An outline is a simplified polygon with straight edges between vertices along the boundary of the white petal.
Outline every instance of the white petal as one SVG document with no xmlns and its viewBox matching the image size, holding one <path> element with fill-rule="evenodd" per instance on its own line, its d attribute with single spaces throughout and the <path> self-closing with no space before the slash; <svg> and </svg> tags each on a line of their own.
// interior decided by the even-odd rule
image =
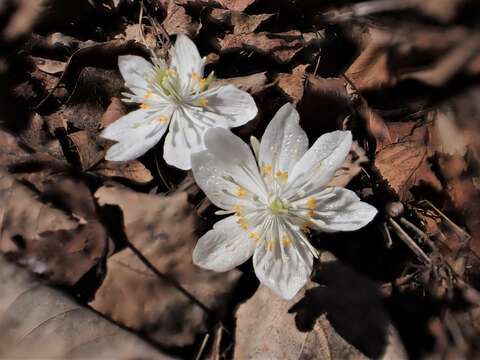
<svg viewBox="0 0 480 360">
<path fill-rule="evenodd" d="M 220 272 L 231 270 L 249 259 L 252 255 L 256 246 L 254 241 L 248 239 L 247 233 L 241 229 L 235 220 L 235 216 L 231 216 L 217 222 L 215 227 L 200 238 L 193 252 L 193 263 L 204 268 Z"/>
<path fill-rule="evenodd" d="M 294 106 L 288 103 L 280 108 L 267 127 L 262 138 L 261 143 L 259 159 L 261 165 L 268 164 L 273 165 L 275 169 L 284 172 L 290 172 L 293 167 L 306 152 L 308 148 L 308 138 L 306 134 L 299 125 L 299 115 Z"/>
<path fill-rule="evenodd" d="M 169 164 L 183 170 L 189 170 L 191 167 L 191 154 L 201 151 L 205 148 L 203 142 L 204 130 L 198 127 L 187 118 L 184 116 L 186 115 L 179 110 L 174 113 L 170 127 L 170 130 L 166 137 L 164 145 L 164 159 Z"/>
<path fill-rule="evenodd" d="M 352 191 L 342 188 L 329 188 L 324 191 L 322 196 L 317 199 L 317 205 L 316 209 L 318 213 L 313 222 L 314 227 L 319 230 L 327 232 L 346 231 L 352 231 L 357 230 L 363 227 L 373 220 L 377 213 L 377 209 L 369 204 L 361 201 L 357 195 Z"/>
<path fill-rule="evenodd" d="M 176 69 L 182 85 L 184 87 L 189 84 L 193 72 L 203 77 L 204 60 L 201 58 L 197 48 L 193 42 L 185 34 L 178 34 L 171 56 L 171 62 L 170 67 Z"/>
<path fill-rule="evenodd" d="M 204 139 L 206 150 L 213 155 L 218 163 L 218 167 L 221 168 L 232 177 L 234 181 L 239 183 L 243 187 L 252 194 L 266 199 L 266 189 L 258 171 L 258 167 L 252 152 L 248 145 L 235 135 L 226 129 L 220 128 L 209 128 L 205 134 Z"/>
<path fill-rule="evenodd" d="M 258 110 L 254 100 L 250 94 L 231 85 L 227 85 L 209 90 L 203 93 L 198 94 L 192 97 L 190 101 L 190 105 L 188 109 L 194 119 L 200 124 L 205 126 L 214 127 L 232 128 L 243 125 L 254 118 L 257 114 Z M 208 100 L 208 105 L 203 108 L 197 105 L 202 98 Z"/>
<path fill-rule="evenodd" d="M 153 65 L 142 57 L 138 56 L 130 55 L 124 55 L 118 57 L 118 66 L 121 74 L 125 81 L 125 85 L 132 90 L 136 94 L 140 96 L 144 96 L 148 89 L 148 84 L 147 79 L 149 75 L 153 72 Z"/>
<path fill-rule="evenodd" d="M 253 263 L 256 274 L 262 284 L 268 287 L 277 294 L 285 299 L 289 300 L 294 297 L 301 288 L 305 285 L 309 278 L 312 270 L 313 262 L 313 255 L 307 248 L 305 244 L 296 237 L 289 246 L 284 246 L 284 256 L 281 255 L 279 239 L 275 239 L 275 244 L 273 249 L 267 250 L 267 247 L 262 244 L 256 248 L 253 258 Z"/>
<path fill-rule="evenodd" d="M 335 131 L 329 133 L 323 134 L 295 165 L 289 177 L 289 184 L 294 184 L 289 190 L 294 192 L 302 185 L 310 182 L 312 186 L 317 188 L 325 185 L 329 182 L 336 172 L 343 164 L 352 146 L 352 136 L 350 131 Z"/>
<path fill-rule="evenodd" d="M 118 143 L 110 147 L 105 157 L 106 160 L 115 161 L 124 161 L 136 159 L 142 155 L 158 143 L 168 127 L 168 123 L 163 124 L 156 120 L 156 116 L 151 117 L 148 110 L 137 110 L 122 117 L 110 125 L 102 132 L 101 136 L 105 138 L 118 141 Z M 165 116 L 170 116 L 167 112 Z"/>
</svg>

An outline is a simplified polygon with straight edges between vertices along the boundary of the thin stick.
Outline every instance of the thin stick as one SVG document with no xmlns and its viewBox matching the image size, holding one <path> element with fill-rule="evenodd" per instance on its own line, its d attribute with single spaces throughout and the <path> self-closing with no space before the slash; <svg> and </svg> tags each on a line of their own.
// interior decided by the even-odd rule
<svg viewBox="0 0 480 360">
<path fill-rule="evenodd" d="M 195 358 L 195 360 L 200 360 L 201 357 L 204 350 L 209 339 L 210 335 L 208 332 L 206 335 L 205 335 L 200 348 Z"/>
<path fill-rule="evenodd" d="M 158 162 L 158 158 L 156 153 L 154 153 L 155 160 L 157 172 L 164 185 L 166 186 L 169 191 L 171 191 L 173 190 L 173 186 L 168 182 L 166 178 L 165 178 L 160 170 L 159 164 Z"/>
<path fill-rule="evenodd" d="M 158 270 L 133 244 L 126 240 L 126 245 L 143 264 L 151 271 L 157 276 L 166 282 L 173 286 L 183 294 L 187 298 L 198 306 L 210 316 L 215 319 L 217 318 L 214 312 L 210 309 L 193 295 L 187 290 L 179 283 L 175 280 L 167 276 Z"/>
<path fill-rule="evenodd" d="M 391 218 L 389 218 L 388 221 L 395 231 L 400 239 L 401 240 L 413 251 L 418 258 L 420 260 L 425 264 L 429 264 L 432 262 L 431 261 L 428 257 L 423 251 L 413 240 L 402 228 L 402 227 Z"/>
<path fill-rule="evenodd" d="M 457 225 L 451 220 L 442 212 L 429 201 L 427 200 L 423 200 L 419 202 L 419 204 L 424 203 L 431 207 L 445 222 L 451 229 L 453 231 L 459 236 L 465 240 L 465 241 L 470 239 L 472 235 L 470 235 Z"/>
</svg>

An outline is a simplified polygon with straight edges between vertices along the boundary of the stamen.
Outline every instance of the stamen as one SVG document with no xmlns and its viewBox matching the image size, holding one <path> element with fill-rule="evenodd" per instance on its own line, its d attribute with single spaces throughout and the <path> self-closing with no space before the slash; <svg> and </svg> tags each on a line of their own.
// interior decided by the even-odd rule
<svg viewBox="0 0 480 360">
<path fill-rule="evenodd" d="M 301 229 L 305 234 L 310 234 L 311 232 L 311 230 L 310 229 L 313 224 L 311 223 L 313 222 L 306 220 L 308 221 L 306 221 L 302 224 Z"/>
<path fill-rule="evenodd" d="M 276 177 L 282 181 L 286 182 L 288 179 L 288 172 L 277 171 L 275 175 Z"/>
<path fill-rule="evenodd" d="M 260 236 L 259 234 L 254 232 L 250 232 L 248 235 L 248 238 L 256 243 L 258 243 L 260 240 Z"/>
<path fill-rule="evenodd" d="M 151 105 L 144 103 L 143 102 L 140 106 L 140 108 L 146 110 L 146 109 L 150 109 L 151 107 Z"/>
<path fill-rule="evenodd" d="M 264 164 L 262 167 L 262 175 L 265 176 L 271 176 L 272 172 L 272 165 L 270 164 Z"/>
<path fill-rule="evenodd" d="M 237 216 L 241 217 L 242 215 L 242 209 L 240 205 L 235 205 L 233 208 L 234 211 L 236 216 Z"/>
<path fill-rule="evenodd" d="M 165 124 L 168 123 L 169 119 L 167 116 L 166 116 L 163 115 L 159 117 L 158 120 L 161 124 Z"/>
<path fill-rule="evenodd" d="M 245 189 L 239 186 L 238 186 L 235 192 L 235 195 L 240 198 L 241 198 L 245 197 L 247 193 Z"/>
<path fill-rule="evenodd" d="M 307 208 L 309 209 L 308 214 L 310 217 L 314 217 L 316 212 L 317 204 L 316 198 L 312 197 L 309 197 L 307 201 Z"/>
<path fill-rule="evenodd" d="M 274 241 L 273 240 L 269 240 L 265 242 L 265 249 L 267 252 L 273 250 Z"/>
<path fill-rule="evenodd" d="M 199 81 L 201 79 L 199 74 L 196 72 L 192 72 L 191 77 L 191 79 L 195 81 Z"/>
<path fill-rule="evenodd" d="M 154 92 L 149 91 L 144 95 L 144 99 L 147 100 L 152 98 L 154 94 L 152 93 Z"/>
<path fill-rule="evenodd" d="M 249 225 L 246 219 L 242 217 L 240 217 L 236 220 L 237 222 L 243 230 L 247 230 L 249 227 Z"/>
<path fill-rule="evenodd" d="M 208 106 L 209 101 L 207 100 L 209 99 L 204 98 L 200 98 L 198 101 L 199 106 L 202 106 L 200 107 L 205 108 L 207 106 Z"/>
<path fill-rule="evenodd" d="M 286 235 L 285 234 L 282 240 L 283 245 L 286 247 L 291 246 L 289 245 L 293 244 L 293 240 L 289 237 Z"/>
</svg>

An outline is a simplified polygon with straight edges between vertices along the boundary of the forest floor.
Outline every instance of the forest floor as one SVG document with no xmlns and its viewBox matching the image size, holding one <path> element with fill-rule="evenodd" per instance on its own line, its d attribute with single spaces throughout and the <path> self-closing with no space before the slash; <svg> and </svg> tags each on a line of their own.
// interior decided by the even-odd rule
<svg viewBox="0 0 480 360">
<path fill-rule="evenodd" d="M 253 0 L 6 0 L 0 4 L 0 225 L 0 357 L 165 358 L 212 359 L 467 359 L 480 357 L 480 28 L 480 4 L 473 0 L 280 1 Z M 121 102 L 124 83 L 117 66 L 118 56 L 127 54 L 166 57 L 177 33 L 188 33 L 207 60 L 207 71 L 215 71 L 217 84 L 232 83 L 254 96 L 259 112 L 254 120 L 233 131 L 246 141 L 253 135 L 260 138 L 276 111 L 287 101 L 296 105 L 311 144 L 324 132 L 349 128 L 356 142 L 341 175 L 349 188 L 380 211 L 373 222 L 357 232 L 311 235 L 311 242 L 321 253 L 308 287 L 290 301 L 284 301 L 259 284 L 250 262 L 223 274 L 197 268 L 190 257 L 197 241 L 218 219 L 215 208 L 196 185 L 191 173 L 172 168 L 162 158 L 163 141 L 139 159 L 122 163 L 103 160 L 111 142 L 100 137 L 101 130 L 134 108 Z"/>
</svg>

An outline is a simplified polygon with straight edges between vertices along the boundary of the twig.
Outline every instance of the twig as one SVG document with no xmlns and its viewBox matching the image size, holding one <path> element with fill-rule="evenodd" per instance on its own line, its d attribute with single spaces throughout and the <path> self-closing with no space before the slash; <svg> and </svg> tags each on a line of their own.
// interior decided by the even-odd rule
<svg viewBox="0 0 480 360">
<path fill-rule="evenodd" d="M 167 180 L 163 175 L 161 171 L 159 166 L 157 154 L 155 152 L 154 155 L 157 172 L 164 185 L 167 187 L 168 191 L 172 191 L 173 190 L 173 186 Z"/>
<path fill-rule="evenodd" d="M 210 335 L 208 332 L 204 337 L 204 338 L 200 347 L 199 352 L 198 350 L 196 357 L 195 355 L 195 360 L 200 360 L 207 343 L 209 339 Z"/>
<path fill-rule="evenodd" d="M 451 229 L 454 232 L 461 238 L 466 241 L 470 239 L 472 235 L 470 235 L 457 225 L 451 220 L 442 212 L 429 201 L 427 200 L 423 200 L 418 203 L 420 204 L 424 203 L 425 204 L 432 208 Z"/>
<path fill-rule="evenodd" d="M 431 260 L 429 258 L 417 244 L 411 238 L 402 228 L 396 221 L 389 217 L 388 221 L 395 231 L 400 239 L 401 240 L 407 245 L 424 264 L 431 264 Z"/>
<path fill-rule="evenodd" d="M 217 319 L 216 314 L 209 308 L 199 300 L 174 279 L 167 276 L 158 270 L 133 244 L 126 240 L 126 245 L 134 254 L 145 266 L 157 276 L 174 287 L 182 293 L 187 298 L 198 306 L 209 315 L 212 319 Z"/>
</svg>

